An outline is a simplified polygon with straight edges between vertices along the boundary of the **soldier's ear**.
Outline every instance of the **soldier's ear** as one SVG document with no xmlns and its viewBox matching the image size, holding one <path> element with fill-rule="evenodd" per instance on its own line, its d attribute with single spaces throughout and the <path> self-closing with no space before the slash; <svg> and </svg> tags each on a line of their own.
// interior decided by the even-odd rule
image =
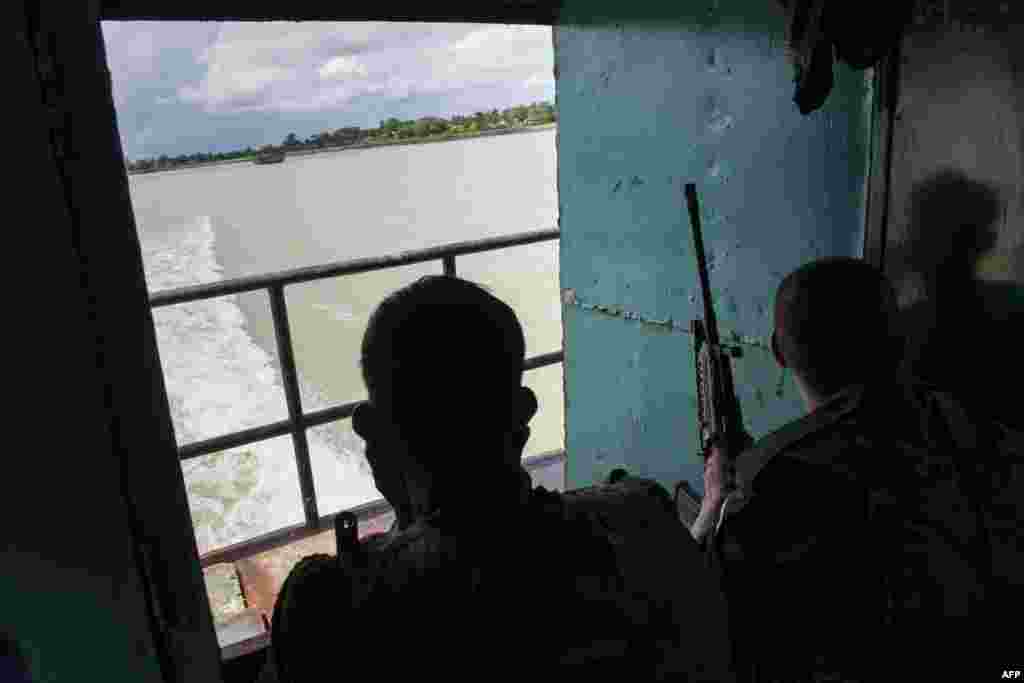
<svg viewBox="0 0 1024 683">
<path fill-rule="evenodd" d="M 368 401 L 364 401 L 357 406 L 352 416 L 352 425 L 353 431 L 365 441 L 369 439 L 373 433 L 372 425 L 373 417 L 373 407 Z"/>
<path fill-rule="evenodd" d="M 523 424 L 527 423 L 535 416 L 538 411 L 538 403 L 534 393 L 529 387 L 521 386 L 519 389 L 520 394 L 519 401 L 519 414 L 518 416 Z"/>
<path fill-rule="evenodd" d="M 784 358 L 779 347 L 776 331 L 773 330 L 771 337 L 771 347 L 773 355 L 778 364 L 782 368 L 786 368 L 787 366 Z"/>
</svg>

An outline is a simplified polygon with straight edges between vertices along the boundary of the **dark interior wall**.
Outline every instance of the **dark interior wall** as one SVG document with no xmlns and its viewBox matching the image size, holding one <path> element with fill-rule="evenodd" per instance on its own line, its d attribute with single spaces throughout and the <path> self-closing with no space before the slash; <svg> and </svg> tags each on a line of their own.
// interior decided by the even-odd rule
<svg viewBox="0 0 1024 683">
<path fill-rule="evenodd" d="M 14 28 L 15 61 L 8 68 L 8 82 L 14 83 L 8 108 L 17 131 L 11 138 L 15 191 L 11 195 L 7 268 L 18 272 L 7 298 L 7 338 L 16 346 L 6 357 L 12 370 L 24 374 L 8 397 L 16 415 L 7 417 L 19 438 L 4 479 L 5 558 L 0 588 L 0 626 L 10 631 L 28 655 L 37 680 L 219 681 L 219 656 L 202 580 L 159 364 L 100 33 L 98 0 L 73 3 L 42 1 L 4 4 L 6 23 Z"/>
<path fill-rule="evenodd" d="M 25 655 L 35 681 L 162 681 L 147 617 L 145 596 L 133 550 L 120 488 L 122 484 L 96 361 L 96 344 L 70 234 L 71 229 L 44 124 L 46 119 L 26 37 L 22 3 L 4 3 L 4 24 L 13 27 L 15 39 L 5 79 L 8 90 L 7 119 L 17 133 L 8 140 L 8 154 L 18 162 L 7 212 L 5 269 L 20 283 L 5 296 L 5 423 L 8 427 L 0 497 L 3 508 L 3 555 L 0 576 L 0 629 L 11 636 Z"/>
<path fill-rule="evenodd" d="M 1023 379 L 1019 324 L 1024 317 L 1024 179 L 1022 117 L 1024 110 L 1024 32 L 1016 3 L 974 2 L 932 3 L 919 3 L 917 15 L 903 42 L 897 109 L 893 129 L 890 212 L 885 258 L 886 268 L 898 290 L 908 342 L 907 365 L 913 372 L 929 380 L 957 390 L 1000 418 L 1021 423 L 1021 410 L 1002 392 L 1015 390 Z"/>
</svg>

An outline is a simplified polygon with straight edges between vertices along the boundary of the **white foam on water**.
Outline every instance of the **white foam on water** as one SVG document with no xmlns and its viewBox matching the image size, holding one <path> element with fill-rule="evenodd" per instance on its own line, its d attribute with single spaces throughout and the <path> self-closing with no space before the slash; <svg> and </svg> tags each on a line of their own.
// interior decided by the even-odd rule
<svg viewBox="0 0 1024 683">
<path fill-rule="evenodd" d="M 154 319 L 175 432 L 180 445 L 280 420 L 286 416 L 284 391 L 274 358 L 256 344 L 245 328 L 245 315 L 233 295 L 156 309 Z M 183 466 L 200 553 L 304 520 L 291 437 L 285 436 L 186 461 Z M 223 280 L 215 254 L 215 234 L 210 217 L 202 216 L 161 234 L 148 235 L 140 229 L 147 281 L 151 292 Z M 315 471 L 335 473 L 330 482 L 318 482 L 320 514 L 379 498 L 360 453 L 330 441 L 329 434 L 322 429 L 308 432 L 310 454 Z M 307 411 L 327 406 L 326 400 L 311 389 L 304 391 L 303 405 Z M 336 310 L 337 317 L 347 312 Z"/>
</svg>

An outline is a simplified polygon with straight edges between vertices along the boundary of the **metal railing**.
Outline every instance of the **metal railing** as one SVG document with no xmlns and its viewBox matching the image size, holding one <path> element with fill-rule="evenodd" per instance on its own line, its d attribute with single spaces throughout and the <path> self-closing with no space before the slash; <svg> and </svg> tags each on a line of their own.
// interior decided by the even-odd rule
<svg viewBox="0 0 1024 683">
<path fill-rule="evenodd" d="M 302 408 L 284 288 L 289 285 L 437 260 L 442 261 L 444 275 L 456 275 L 456 256 L 526 245 L 560 238 L 558 229 L 547 229 L 500 237 L 455 243 L 388 256 L 358 259 L 163 291 L 150 297 L 151 308 L 157 308 L 239 293 L 267 290 L 274 325 L 276 344 L 288 411 L 287 419 L 184 445 L 179 448 L 179 459 L 185 460 L 287 434 L 292 435 L 305 518 L 305 522 L 273 531 L 202 555 L 201 563 L 204 568 L 218 563 L 235 561 L 288 544 L 333 528 L 334 518 L 343 511 L 321 516 L 318 509 L 307 436 L 309 428 L 351 417 L 359 401 L 307 413 Z M 379 499 L 349 510 L 362 521 L 391 509 L 385 500 Z M 563 362 L 563 350 L 527 358 L 524 371 Z M 565 458 L 564 449 L 524 459 L 526 469 L 534 469 Z"/>
</svg>

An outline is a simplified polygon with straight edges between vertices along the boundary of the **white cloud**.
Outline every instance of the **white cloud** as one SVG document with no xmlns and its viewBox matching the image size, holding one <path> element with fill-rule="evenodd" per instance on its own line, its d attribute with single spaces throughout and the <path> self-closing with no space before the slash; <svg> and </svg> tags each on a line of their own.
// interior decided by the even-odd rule
<svg viewBox="0 0 1024 683">
<path fill-rule="evenodd" d="M 226 23 L 208 22 L 104 22 L 102 28 L 125 151 L 132 157 L 142 153 L 162 153 L 203 139 L 213 146 L 226 144 L 220 126 L 265 129 L 268 118 L 257 113 L 281 114 L 277 121 L 309 119 L 372 122 L 387 116 L 449 115 L 550 97 L 554 87 L 551 32 L 549 27 L 515 27 L 488 25 L 375 22 L 341 23 L 309 22 Z M 213 126 L 204 114 L 216 114 L 221 120 Z"/>
<path fill-rule="evenodd" d="M 178 49 L 185 53 L 202 51 L 215 39 L 219 28 L 217 24 L 198 22 L 106 22 L 101 23 L 108 65 L 111 72 L 115 102 L 120 105 L 141 89 L 165 84 L 172 89 L 176 84 L 167 82 L 175 75 L 164 72 L 167 66 L 165 58 L 169 50 Z"/>
<path fill-rule="evenodd" d="M 236 113 L 250 111 L 308 111 L 341 106 L 355 98 L 368 95 L 399 99 L 419 94 L 440 94 L 503 84 L 536 87 L 553 84 L 551 35 L 548 27 L 517 27 L 446 24 L 433 25 L 380 22 L 344 23 L 308 23 L 274 22 L 223 24 L 216 40 L 196 57 L 206 68 L 206 74 L 197 82 L 181 86 L 178 91 L 181 100 L 199 105 L 208 113 Z"/>
<path fill-rule="evenodd" d="M 532 75 L 523 82 L 524 87 L 529 88 L 539 88 L 546 87 L 553 84 L 553 78 L 551 73 L 539 72 Z"/>
<path fill-rule="evenodd" d="M 489 81 L 495 79 L 524 80 L 539 73 L 546 73 L 553 82 L 553 52 L 550 29 L 545 27 L 510 27 L 490 26 L 478 30 L 452 45 L 442 57 L 447 73 L 468 81 Z"/>
<path fill-rule="evenodd" d="M 366 78 L 368 74 L 366 67 L 355 58 L 350 56 L 339 56 L 331 59 L 324 63 L 318 71 L 320 78 L 324 80 L 339 79 L 347 77 Z"/>
<path fill-rule="evenodd" d="M 264 95 L 269 93 L 274 84 L 288 82 L 293 70 L 281 67 L 240 64 L 229 60 L 214 60 L 203 81 L 197 86 L 184 86 L 178 90 L 182 101 L 200 103 L 209 111 L 237 108 L 243 103 L 261 101 Z"/>
</svg>

